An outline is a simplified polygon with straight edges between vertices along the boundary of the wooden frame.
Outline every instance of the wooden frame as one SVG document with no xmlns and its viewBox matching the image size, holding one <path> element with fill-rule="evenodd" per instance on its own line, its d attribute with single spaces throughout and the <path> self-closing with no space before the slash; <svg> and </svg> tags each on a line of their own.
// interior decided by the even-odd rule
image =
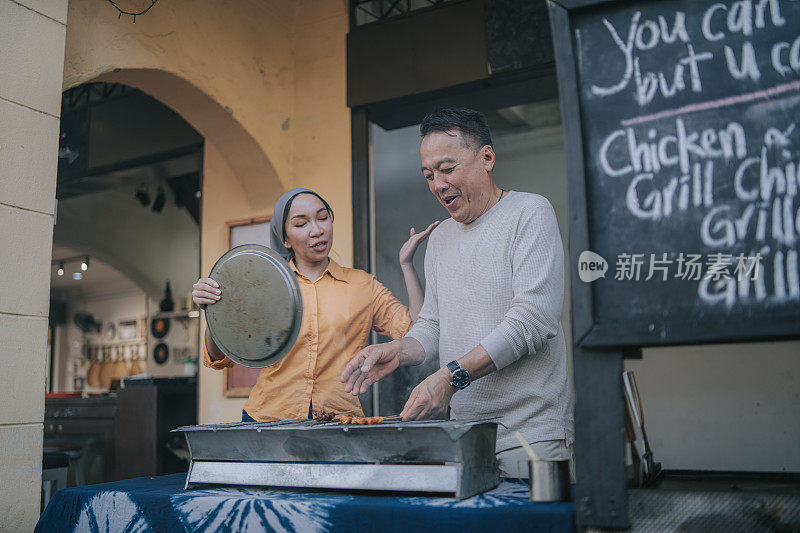
<svg viewBox="0 0 800 533">
<path fill-rule="evenodd" d="M 576 522 L 582 527 L 629 528 L 627 481 L 624 459 L 625 434 L 624 430 L 625 408 L 621 376 L 624 367 L 622 349 L 590 350 L 582 344 L 592 330 L 594 305 L 591 285 L 581 282 L 577 269 L 570 267 L 573 370 L 576 395 L 575 413 L 576 505 Z M 569 254 L 576 259 L 583 250 L 590 250 L 586 189 L 584 169 L 584 151 L 580 120 L 579 92 L 568 10 L 598 4 L 604 0 L 577 0 L 556 2 L 549 0 L 548 5 L 554 46 L 565 147 L 570 221 L 569 234 Z"/>
<path fill-rule="evenodd" d="M 370 203 L 370 197 L 372 193 L 370 189 L 370 155 L 369 118 L 365 108 L 351 110 L 352 162 L 352 201 L 354 267 L 370 272 L 372 271 L 371 265 L 370 234 L 371 230 Z"/>
<path fill-rule="evenodd" d="M 249 396 L 252 386 L 238 386 L 234 384 L 239 379 L 254 380 L 258 375 L 261 369 L 253 369 L 239 365 L 229 368 L 223 369 L 223 396 L 230 398 L 246 398 Z M 226 222 L 228 234 L 228 241 L 227 246 L 229 250 L 232 246 L 234 229 L 238 227 L 248 226 L 267 223 L 271 220 L 272 214 L 254 217 L 229 221 Z"/>
<path fill-rule="evenodd" d="M 225 222 L 228 229 L 228 247 L 230 248 L 232 244 L 232 237 L 231 233 L 234 227 L 246 226 L 264 223 L 268 223 L 271 220 L 272 214 L 260 216 L 234 220 Z"/>
<path fill-rule="evenodd" d="M 637 320 L 633 317 L 622 326 L 617 323 L 595 323 L 596 303 L 593 298 L 591 284 L 580 282 L 576 270 L 571 268 L 573 299 L 573 337 L 576 343 L 588 348 L 610 348 L 741 342 L 798 338 L 798 315 L 772 317 L 769 321 L 759 322 L 757 330 L 751 329 L 732 330 L 726 321 L 704 323 L 702 328 L 695 327 L 694 320 L 676 321 L 667 339 L 660 336 L 659 327 L 651 328 L 648 320 Z M 624 3 L 617 0 L 548 0 L 557 69 L 565 144 L 571 220 L 570 225 L 570 256 L 576 258 L 585 250 L 592 250 L 589 235 L 583 133 L 581 125 L 580 90 L 573 46 L 571 11 L 605 4 Z M 619 331 L 626 331 L 622 339 Z"/>
<path fill-rule="evenodd" d="M 577 400 L 575 408 L 576 442 L 576 519 L 579 527 L 629 528 L 627 485 L 623 457 L 624 444 L 625 408 L 621 377 L 624 357 L 639 352 L 639 347 L 742 341 L 765 339 L 797 338 L 797 326 L 795 317 L 783 317 L 759 323 L 757 330 L 738 330 L 725 323 L 704 322 L 700 328 L 692 321 L 665 340 L 632 319 L 625 327 L 615 323 L 595 323 L 595 302 L 591 284 L 580 281 L 575 263 L 570 265 L 574 382 Z M 574 262 L 584 250 L 591 250 L 587 188 L 587 176 L 579 78 L 573 39 L 574 32 L 572 11 L 602 5 L 625 5 L 618 0 L 548 0 L 564 130 L 569 197 L 570 227 L 570 256 Z"/>
</svg>

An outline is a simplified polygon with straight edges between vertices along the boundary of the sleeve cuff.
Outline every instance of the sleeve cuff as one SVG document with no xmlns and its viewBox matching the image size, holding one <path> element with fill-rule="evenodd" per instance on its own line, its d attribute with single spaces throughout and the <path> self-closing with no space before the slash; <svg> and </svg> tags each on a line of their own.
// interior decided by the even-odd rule
<svg viewBox="0 0 800 533">
<path fill-rule="evenodd" d="M 525 353 L 520 353 L 513 343 L 509 342 L 499 326 L 483 339 L 480 343 L 489 355 L 495 365 L 496 369 L 499 370 L 518 360 Z"/>
<path fill-rule="evenodd" d="M 202 359 L 203 365 L 209 368 L 216 370 L 220 370 L 226 368 L 232 367 L 236 364 L 233 361 L 226 357 L 220 360 L 215 361 L 211 359 L 210 354 L 209 354 L 204 341 L 203 344 L 203 355 Z"/>
<path fill-rule="evenodd" d="M 417 340 L 423 348 L 425 355 L 424 363 L 434 359 L 438 359 L 438 336 L 428 330 L 419 322 L 414 323 L 410 330 L 405 336 Z"/>
</svg>

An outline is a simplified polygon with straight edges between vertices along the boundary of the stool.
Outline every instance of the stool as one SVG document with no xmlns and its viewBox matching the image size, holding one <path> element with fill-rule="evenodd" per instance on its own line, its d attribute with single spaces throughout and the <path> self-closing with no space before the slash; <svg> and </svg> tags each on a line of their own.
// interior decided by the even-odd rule
<svg viewBox="0 0 800 533">
<path fill-rule="evenodd" d="M 51 439 L 44 439 L 43 448 L 43 452 L 56 452 L 66 454 L 69 460 L 69 467 L 73 475 L 74 486 L 81 486 L 85 484 L 85 476 L 83 464 L 83 448 L 81 444 L 72 441 Z"/>
<path fill-rule="evenodd" d="M 67 454 L 59 452 L 44 452 L 42 463 L 42 511 L 46 507 L 54 493 L 62 488 L 66 488 L 67 482 L 67 475 L 69 460 Z"/>
</svg>

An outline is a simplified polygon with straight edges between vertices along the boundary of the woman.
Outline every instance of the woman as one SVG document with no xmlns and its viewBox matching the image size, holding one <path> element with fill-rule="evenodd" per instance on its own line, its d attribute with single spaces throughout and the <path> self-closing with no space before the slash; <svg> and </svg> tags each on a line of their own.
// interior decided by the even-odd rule
<svg viewBox="0 0 800 533">
<path fill-rule="evenodd" d="M 261 371 L 242 412 L 242 421 L 310 418 L 312 410 L 364 416 L 358 398 L 345 392 L 339 377 L 350 358 L 367 344 L 370 333 L 373 329 L 394 339 L 401 337 L 408 331 L 422 304 L 423 292 L 411 261 L 419 243 L 426 238 L 439 222 L 434 222 L 422 233 L 416 234 L 412 228 L 410 238 L 401 248 L 400 259 L 409 295 L 410 309 L 401 304 L 374 276 L 363 271 L 343 267 L 329 258 L 333 236 L 333 213 L 327 201 L 310 189 L 295 188 L 282 195 L 276 203 L 270 225 L 270 247 L 288 260 L 298 279 L 304 310 L 300 333 L 291 351 L 279 362 Z M 192 298 L 199 306 L 212 305 L 222 297 L 219 285 L 211 278 L 202 278 L 193 287 Z M 206 329 L 203 360 L 206 366 L 217 369 L 233 366 L 233 362 L 222 354 Z"/>
</svg>

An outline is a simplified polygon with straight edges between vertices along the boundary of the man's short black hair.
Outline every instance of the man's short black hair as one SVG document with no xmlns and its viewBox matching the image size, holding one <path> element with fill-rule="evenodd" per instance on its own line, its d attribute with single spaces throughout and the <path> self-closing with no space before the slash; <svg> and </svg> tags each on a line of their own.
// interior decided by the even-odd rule
<svg viewBox="0 0 800 533">
<path fill-rule="evenodd" d="M 490 130 L 485 117 L 481 112 L 466 108 L 443 108 L 427 115 L 420 125 L 420 133 L 423 138 L 430 133 L 438 131 L 446 132 L 459 129 L 468 145 L 478 144 L 473 147 L 476 151 L 486 145 L 493 147 Z"/>
</svg>

